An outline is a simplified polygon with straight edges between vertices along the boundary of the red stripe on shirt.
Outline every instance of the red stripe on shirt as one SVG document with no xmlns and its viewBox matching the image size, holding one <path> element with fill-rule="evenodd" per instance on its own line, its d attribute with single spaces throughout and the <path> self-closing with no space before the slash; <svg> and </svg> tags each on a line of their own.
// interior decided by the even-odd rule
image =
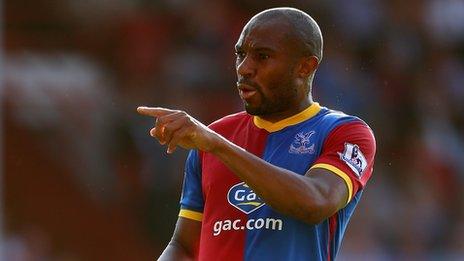
<svg viewBox="0 0 464 261">
<path fill-rule="evenodd" d="M 336 213 L 336 214 L 329 218 L 329 237 L 327 249 L 328 253 L 327 252 L 328 261 L 332 260 L 331 254 L 332 252 L 332 243 L 334 239 L 335 233 L 337 228 L 338 218 L 338 213 Z"/>
</svg>

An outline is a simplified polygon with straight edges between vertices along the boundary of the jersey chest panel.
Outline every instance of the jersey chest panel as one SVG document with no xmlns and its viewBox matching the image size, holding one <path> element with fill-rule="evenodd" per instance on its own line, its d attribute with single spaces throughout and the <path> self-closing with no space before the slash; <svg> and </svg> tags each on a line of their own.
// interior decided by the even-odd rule
<svg viewBox="0 0 464 261">
<path fill-rule="evenodd" d="M 228 260 L 242 260 L 244 251 L 246 231 L 237 224 L 245 224 L 248 219 L 246 209 L 240 210 L 240 207 L 234 206 L 234 202 L 230 202 L 229 198 L 237 198 L 245 197 L 245 194 L 238 191 L 230 191 L 235 186 L 241 186 L 242 181 L 234 174 L 216 157 L 205 152 L 202 157 L 202 184 L 203 196 L 205 200 L 201 237 L 200 252 L 200 257 L 205 260 L 219 260 L 225 256 Z M 263 151 L 267 136 L 267 132 L 258 129 L 249 121 L 242 124 L 241 128 L 236 128 L 231 132 L 224 132 L 220 134 L 235 144 L 260 157 L 262 156 Z M 237 229 L 233 229 L 232 225 L 233 221 L 235 225 Z"/>
</svg>

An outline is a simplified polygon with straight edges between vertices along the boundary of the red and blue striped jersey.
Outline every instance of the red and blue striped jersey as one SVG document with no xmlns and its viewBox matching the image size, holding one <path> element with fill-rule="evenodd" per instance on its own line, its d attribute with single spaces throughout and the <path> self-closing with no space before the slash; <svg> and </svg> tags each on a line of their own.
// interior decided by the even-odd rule
<svg viewBox="0 0 464 261">
<path fill-rule="evenodd" d="M 304 175 L 312 168 L 323 168 L 331 171 L 345 181 L 348 191 L 348 196 L 346 206 L 330 217 L 318 224 L 312 225 L 291 217 L 281 214 L 270 207 L 218 159 L 214 155 L 191 149 L 186 162 L 180 216 L 202 222 L 199 255 L 199 260 L 331 260 L 335 258 L 348 222 L 359 201 L 365 185 L 372 173 L 375 150 L 375 140 L 371 129 L 359 118 L 325 108 L 314 102 L 310 107 L 296 115 L 275 123 L 268 122 L 258 117 L 242 112 L 225 117 L 211 124 L 210 128 L 242 148 L 272 164 L 292 171 L 297 175 Z"/>
</svg>

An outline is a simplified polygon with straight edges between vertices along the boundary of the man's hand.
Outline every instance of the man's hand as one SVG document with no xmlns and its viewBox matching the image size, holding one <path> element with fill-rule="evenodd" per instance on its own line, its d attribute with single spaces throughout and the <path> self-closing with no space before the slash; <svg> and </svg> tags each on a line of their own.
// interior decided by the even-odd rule
<svg viewBox="0 0 464 261">
<path fill-rule="evenodd" d="M 222 140 L 222 137 L 210 129 L 200 122 L 183 111 L 169 109 L 158 107 L 142 107 L 137 107 L 137 112 L 143 115 L 155 117 L 156 118 L 155 125 L 150 131 L 150 135 L 158 140 L 160 144 L 168 146 L 167 151 L 169 153 L 173 153 L 177 146 L 189 149 L 195 148 L 203 151 L 210 152 L 214 148 L 216 144 Z"/>
</svg>

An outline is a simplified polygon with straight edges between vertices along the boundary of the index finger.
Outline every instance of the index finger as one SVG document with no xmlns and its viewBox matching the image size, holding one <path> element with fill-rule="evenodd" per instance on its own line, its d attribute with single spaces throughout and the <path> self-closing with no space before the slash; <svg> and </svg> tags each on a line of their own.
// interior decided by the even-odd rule
<svg viewBox="0 0 464 261">
<path fill-rule="evenodd" d="M 151 107 L 141 106 L 137 108 L 137 112 L 142 115 L 156 117 L 158 117 L 170 114 L 175 112 L 176 111 L 160 107 Z"/>
</svg>

